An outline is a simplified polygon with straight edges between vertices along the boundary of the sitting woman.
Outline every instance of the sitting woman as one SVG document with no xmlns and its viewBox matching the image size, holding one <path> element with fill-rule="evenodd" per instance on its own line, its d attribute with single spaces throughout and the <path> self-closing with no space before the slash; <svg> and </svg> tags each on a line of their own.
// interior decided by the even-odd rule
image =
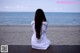
<svg viewBox="0 0 80 53">
<path fill-rule="evenodd" d="M 46 36 L 47 24 L 48 26 L 46 18 L 42 9 L 37 9 L 36 14 L 35 12 L 35 17 L 33 21 L 31 23 L 33 31 L 34 32 L 32 36 L 31 41 L 32 48 L 37 49 L 45 50 L 50 46 L 50 42 L 47 38 Z"/>
</svg>

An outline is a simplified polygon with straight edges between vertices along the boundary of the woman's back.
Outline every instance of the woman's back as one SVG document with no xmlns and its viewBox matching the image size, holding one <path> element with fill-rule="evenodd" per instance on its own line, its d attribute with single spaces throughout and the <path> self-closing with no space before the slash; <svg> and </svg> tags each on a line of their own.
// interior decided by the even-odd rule
<svg viewBox="0 0 80 53">
<path fill-rule="evenodd" d="M 45 50 L 49 47 L 50 43 L 51 42 L 47 39 L 46 34 L 47 26 L 47 22 L 42 22 L 41 33 L 40 32 L 41 36 L 40 39 L 37 39 L 36 36 L 35 26 L 35 22 L 33 20 L 31 24 L 32 24 L 33 33 L 34 31 L 32 38 L 31 37 L 32 48 L 38 49 L 42 49 Z"/>
</svg>

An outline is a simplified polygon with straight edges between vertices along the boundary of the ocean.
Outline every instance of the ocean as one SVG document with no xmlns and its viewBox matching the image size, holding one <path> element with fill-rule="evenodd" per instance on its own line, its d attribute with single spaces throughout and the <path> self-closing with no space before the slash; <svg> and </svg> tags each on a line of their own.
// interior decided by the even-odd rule
<svg viewBox="0 0 80 53">
<path fill-rule="evenodd" d="M 31 21 L 34 19 L 35 13 L 36 12 L 0 12 L 0 25 L 31 25 Z M 80 13 L 74 13 L 70 12 L 72 13 L 68 12 L 45 12 L 45 15 L 49 25 L 80 25 Z"/>
</svg>

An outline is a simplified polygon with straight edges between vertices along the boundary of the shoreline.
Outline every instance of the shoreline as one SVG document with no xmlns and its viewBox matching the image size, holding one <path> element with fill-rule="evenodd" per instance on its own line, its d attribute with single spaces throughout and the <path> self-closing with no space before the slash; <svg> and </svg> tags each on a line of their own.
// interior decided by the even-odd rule
<svg viewBox="0 0 80 53">
<path fill-rule="evenodd" d="M 80 27 L 80 25 L 47 25 L 50 27 Z M 31 25 L 0 25 L 0 27 L 3 26 L 33 26 Z"/>
</svg>

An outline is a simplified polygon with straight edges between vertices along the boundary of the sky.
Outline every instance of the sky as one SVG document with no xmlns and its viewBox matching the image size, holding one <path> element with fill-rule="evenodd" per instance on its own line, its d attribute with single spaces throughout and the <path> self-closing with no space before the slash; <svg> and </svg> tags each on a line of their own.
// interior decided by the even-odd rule
<svg viewBox="0 0 80 53">
<path fill-rule="evenodd" d="M 40 8 L 44 10 L 46 12 L 80 12 L 80 0 L 0 0 L 0 12 L 35 12 L 36 10 L 36 9 Z"/>
</svg>

